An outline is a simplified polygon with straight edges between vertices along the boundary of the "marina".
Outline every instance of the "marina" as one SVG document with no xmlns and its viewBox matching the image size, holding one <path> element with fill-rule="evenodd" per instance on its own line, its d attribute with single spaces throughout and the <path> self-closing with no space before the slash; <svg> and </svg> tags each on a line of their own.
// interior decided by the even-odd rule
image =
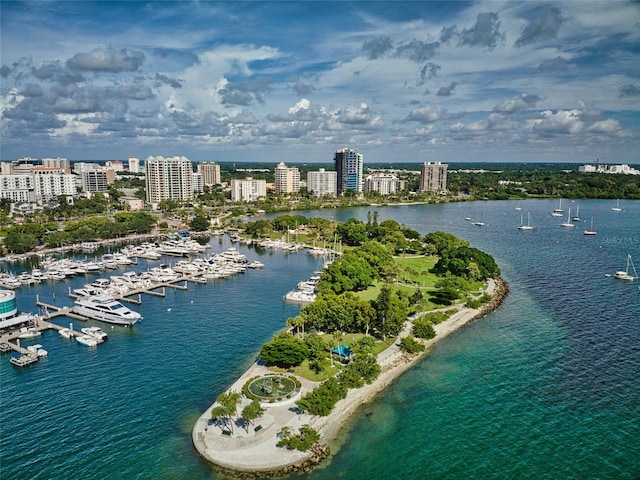
<svg viewBox="0 0 640 480">
<path fill-rule="evenodd" d="M 173 267 L 163 264 L 151 267 L 145 271 L 138 272 L 131 270 L 105 278 L 99 278 L 78 288 L 69 288 L 68 297 L 75 299 L 74 306 L 62 307 L 42 301 L 36 295 L 36 304 L 41 314 L 18 314 L 15 304 L 15 293 L 11 290 L 4 291 L 0 299 L 5 298 L 10 305 L 11 315 L 3 320 L 0 352 L 17 352 L 9 360 L 14 366 L 23 367 L 36 363 L 40 357 L 47 356 L 44 348 L 22 348 L 13 341 L 39 337 L 45 330 L 57 330 L 60 336 L 90 347 L 98 346 L 105 341 L 108 335 L 98 327 L 86 327 L 76 331 L 71 323 L 68 329 L 50 321 L 62 316 L 85 322 L 92 320 L 123 326 L 131 327 L 142 319 L 141 315 L 123 306 L 121 302 L 127 302 L 140 306 L 142 294 L 165 297 L 167 288 L 186 291 L 188 282 L 202 284 L 243 273 L 250 268 L 254 269 L 265 267 L 260 261 L 250 262 L 232 246 L 227 249 L 207 257 L 200 257 L 189 260 L 178 260 Z M 121 253 L 105 254 L 97 265 L 105 265 L 97 269 L 85 269 L 86 262 L 78 262 L 72 259 L 42 262 L 50 267 L 45 271 L 50 272 L 51 265 L 63 272 L 73 272 L 72 276 L 101 270 L 111 264 L 127 267 L 138 264 L 129 260 L 130 250 L 127 255 Z M 190 253 L 206 251 L 211 245 L 195 248 L 194 243 L 182 241 L 183 245 L 190 245 Z M 35 267 L 34 272 L 41 276 L 42 270 Z M 20 276 L 26 277 L 28 273 L 24 272 Z"/>
</svg>

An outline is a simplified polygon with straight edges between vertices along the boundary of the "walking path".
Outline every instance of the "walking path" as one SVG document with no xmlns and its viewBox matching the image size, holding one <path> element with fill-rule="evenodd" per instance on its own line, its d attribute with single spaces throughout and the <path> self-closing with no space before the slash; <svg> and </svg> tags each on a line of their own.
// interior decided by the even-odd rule
<svg viewBox="0 0 640 480">
<path fill-rule="evenodd" d="M 227 469 L 238 471 L 261 471 L 278 470 L 293 465 L 299 465 L 312 457 L 313 453 L 277 447 L 278 433 L 284 426 L 288 426 L 296 434 L 300 426 L 308 424 L 320 433 L 322 443 L 328 443 L 336 439 L 342 425 L 356 410 L 360 405 L 367 402 L 418 361 L 423 355 L 408 357 L 399 347 L 398 341 L 378 355 L 378 362 L 381 366 L 381 374 L 374 382 L 359 389 L 350 389 L 345 399 L 339 401 L 328 416 L 320 417 L 298 412 L 295 403 L 298 398 L 314 388 L 318 383 L 300 378 L 302 385 L 300 395 L 283 402 L 264 405 L 266 412 L 256 423 L 262 427 L 256 432 L 252 425 L 246 430 L 239 425 L 234 427 L 234 432 L 231 436 L 222 434 L 222 429 L 211 422 L 211 410 L 216 405 L 211 405 L 196 422 L 192 432 L 192 437 L 195 448 L 202 457 L 212 463 Z M 435 326 L 436 337 L 426 342 L 427 350 L 439 340 L 487 312 L 482 309 L 472 309 L 464 308 L 454 314 L 444 322 Z M 242 393 L 242 387 L 249 379 L 266 374 L 274 374 L 269 369 L 256 363 L 251 366 L 228 390 Z M 496 290 L 496 281 L 489 280 L 487 291 L 491 296 Z M 407 322 L 404 331 L 400 334 L 400 338 L 409 334 L 412 326 L 411 322 Z M 242 410 L 250 401 L 243 396 L 237 411 Z"/>
</svg>

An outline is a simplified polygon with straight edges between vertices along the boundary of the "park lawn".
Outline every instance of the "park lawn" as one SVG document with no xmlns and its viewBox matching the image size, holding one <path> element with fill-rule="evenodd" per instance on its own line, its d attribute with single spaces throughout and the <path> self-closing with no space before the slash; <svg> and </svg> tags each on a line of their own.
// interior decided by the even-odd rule
<svg viewBox="0 0 640 480">
<path fill-rule="evenodd" d="M 305 379 L 316 382 L 320 382 L 324 381 L 338 373 L 340 369 L 339 362 L 335 362 L 332 367 L 327 358 L 327 365 L 322 372 L 318 374 L 309 368 L 309 361 L 305 360 L 302 364 L 292 368 L 294 374 Z M 291 374 L 290 369 L 287 369 L 275 366 L 270 366 L 268 369 L 276 373 L 287 374 Z"/>
</svg>

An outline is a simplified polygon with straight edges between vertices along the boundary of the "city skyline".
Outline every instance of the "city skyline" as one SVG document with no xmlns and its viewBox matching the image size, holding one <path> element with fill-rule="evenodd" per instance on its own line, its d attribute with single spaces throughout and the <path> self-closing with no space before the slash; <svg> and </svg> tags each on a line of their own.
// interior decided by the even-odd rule
<svg viewBox="0 0 640 480">
<path fill-rule="evenodd" d="M 330 163 L 337 149 L 352 148 L 363 154 L 367 163 L 478 162 L 552 162 L 585 163 L 637 163 L 640 149 L 640 6 L 634 2 L 279 2 L 34 2 L 1 1 L 1 161 L 26 157 L 66 157 L 73 161 L 156 156 L 187 156 L 191 161 L 242 162 Z"/>
</svg>

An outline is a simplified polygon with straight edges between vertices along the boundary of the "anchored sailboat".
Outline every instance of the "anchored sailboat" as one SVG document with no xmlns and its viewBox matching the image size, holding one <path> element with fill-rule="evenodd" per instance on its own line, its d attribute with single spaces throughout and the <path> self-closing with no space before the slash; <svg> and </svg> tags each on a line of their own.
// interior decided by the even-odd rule
<svg viewBox="0 0 640 480">
<path fill-rule="evenodd" d="M 530 212 L 527 212 L 527 218 L 528 220 L 526 226 L 523 222 L 523 217 L 521 213 L 521 224 L 518 228 L 518 229 L 523 230 L 533 230 L 534 227 L 530 225 Z"/>
<path fill-rule="evenodd" d="M 633 264 L 631 255 L 628 253 L 627 258 L 626 270 L 622 271 L 617 271 L 613 276 L 617 279 L 628 281 L 633 281 L 637 279 L 638 275 Z M 630 272 L 630 267 L 634 273 L 632 275 Z"/>
<path fill-rule="evenodd" d="M 560 224 L 563 227 L 572 227 L 576 226 L 571 222 L 571 209 L 569 208 L 567 217 L 565 221 Z"/>
<path fill-rule="evenodd" d="M 588 235 L 592 236 L 597 234 L 596 230 L 594 228 L 593 220 L 593 216 L 591 219 L 591 225 L 589 229 L 584 230 L 584 235 Z"/>
<path fill-rule="evenodd" d="M 564 209 L 563 211 L 562 206 L 562 198 L 561 200 L 560 198 L 558 207 L 553 210 L 552 215 L 552 216 L 561 217 L 563 216 Z"/>
</svg>

